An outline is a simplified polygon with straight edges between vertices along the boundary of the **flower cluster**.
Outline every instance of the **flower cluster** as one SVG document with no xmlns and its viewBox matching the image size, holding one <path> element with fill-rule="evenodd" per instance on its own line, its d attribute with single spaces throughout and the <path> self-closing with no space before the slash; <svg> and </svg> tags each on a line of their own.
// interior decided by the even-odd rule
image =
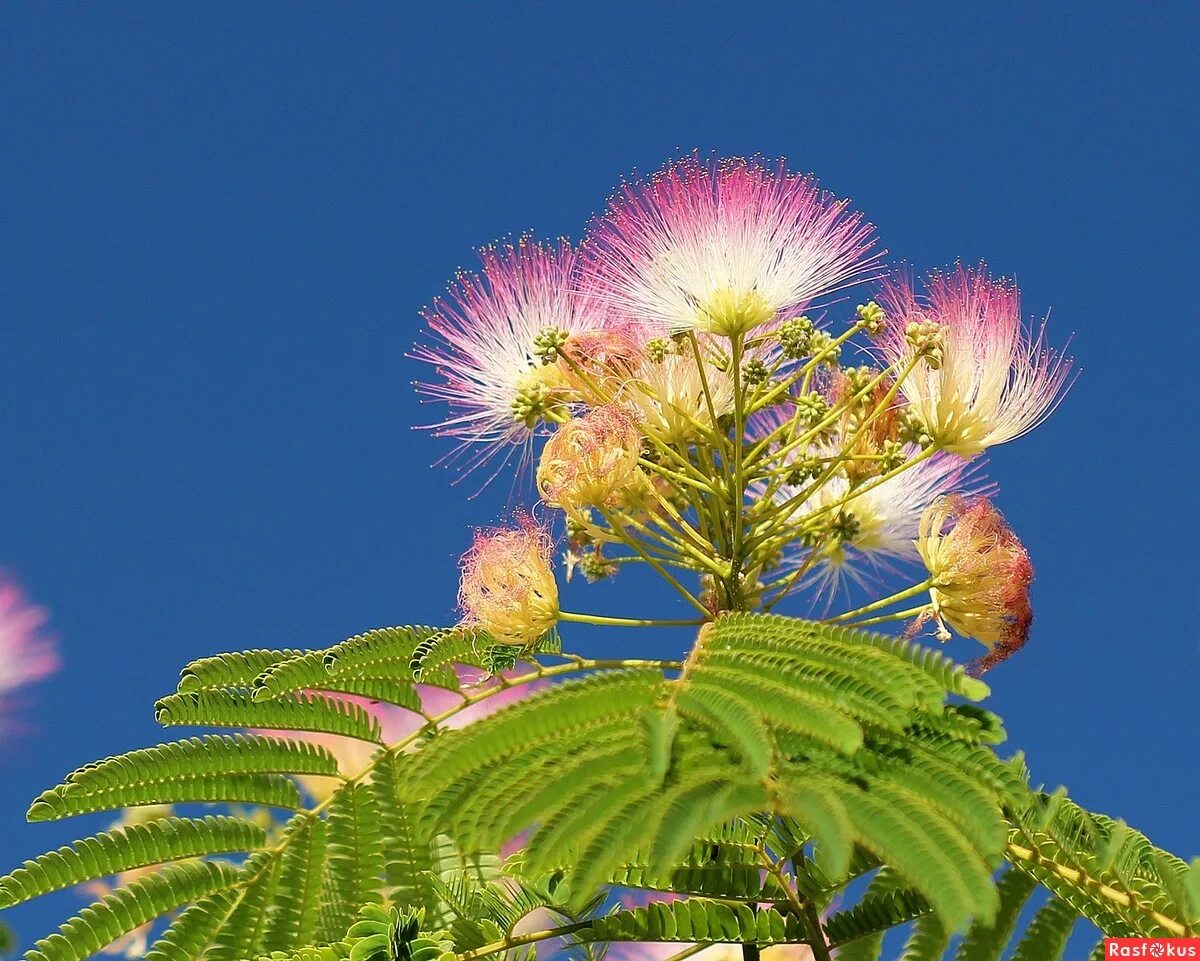
<svg viewBox="0 0 1200 961">
<path fill-rule="evenodd" d="M 1070 361 L 1046 346 L 1045 330 L 1024 325 L 1017 288 L 981 266 L 931 274 L 923 286 L 886 268 L 871 225 L 851 205 L 779 163 L 687 156 L 619 187 L 578 246 L 528 241 L 484 250 L 482 273 L 463 273 L 426 313 L 431 337 L 414 355 L 435 365 L 439 375 L 420 389 L 449 408 L 434 428 L 457 439 L 472 468 L 490 462 L 498 472 L 514 452 L 536 470 L 536 490 L 549 514 L 541 525 L 523 514 L 513 526 L 481 533 L 464 559 L 460 600 L 465 622 L 485 629 L 501 644 L 528 648 L 562 619 L 646 624 L 667 622 L 568 614 L 560 609 L 551 556 L 555 511 L 562 511 L 568 576 L 577 569 L 590 580 L 611 576 L 626 563 L 645 564 L 666 579 L 704 622 L 728 610 L 765 609 L 801 593 L 834 622 L 861 625 L 908 618 L 913 631 L 931 623 L 942 640 L 953 630 L 987 645 L 984 670 L 1024 644 L 1031 620 L 1029 557 L 987 499 L 996 488 L 982 477 L 980 454 L 1030 431 L 1055 408 L 1070 378 Z M 876 284 L 876 291 L 839 319 L 839 298 L 853 284 Z M 879 586 L 924 565 L 925 575 L 882 597 Z M 832 615 L 834 603 L 873 590 L 866 602 Z M 918 608 L 898 609 L 900 600 L 925 597 Z"/>
</svg>

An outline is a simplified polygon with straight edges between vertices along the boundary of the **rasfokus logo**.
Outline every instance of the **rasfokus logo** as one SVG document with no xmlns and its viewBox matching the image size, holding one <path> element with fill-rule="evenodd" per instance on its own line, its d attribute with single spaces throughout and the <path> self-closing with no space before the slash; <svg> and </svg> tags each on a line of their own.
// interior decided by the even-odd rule
<svg viewBox="0 0 1200 961">
<path fill-rule="evenodd" d="M 1105 958 L 1116 959 L 1162 959 L 1185 958 L 1200 959 L 1200 938 L 1107 938 L 1105 942 Z"/>
</svg>

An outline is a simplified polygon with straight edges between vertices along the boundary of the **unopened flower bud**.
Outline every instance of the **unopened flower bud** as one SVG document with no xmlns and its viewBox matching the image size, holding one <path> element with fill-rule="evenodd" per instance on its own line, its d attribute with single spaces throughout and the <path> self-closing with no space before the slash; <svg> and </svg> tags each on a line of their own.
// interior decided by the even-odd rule
<svg viewBox="0 0 1200 961">
<path fill-rule="evenodd" d="M 865 390 L 878 375 L 878 371 L 869 366 L 864 365 L 850 368 L 844 368 L 842 372 L 845 379 L 845 394 L 852 396 Z M 871 401 L 869 396 L 861 400 Z"/>
<path fill-rule="evenodd" d="M 933 440 L 923 423 L 911 410 L 907 410 L 901 415 L 900 432 L 900 439 L 905 442 L 916 444 L 924 449 L 932 444 Z"/>
<path fill-rule="evenodd" d="M 746 383 L 752 386 L 760 384 L 767 380 L 769 375 L 769 371 L 766 365 L 761 359 L 753 358 L 746 362 L 743 368 L 743 377 Z"/>
<path fill-rule="evenodd" d="M 672 342 L 664 338 L 653 338 L 646 343 L 646 352 L 649 359 L 655 363 L 662 363 L 667 354 L 674 352 Z"/>
<path fill-rule="evenodd" d="M 823 459 L 813 454 L 806 454 L 793 459 L 790 469 L 785 477 L 785 481 L 789 486 L 798 487 L 810 480 L 814 480 L 818 478 L 825 472 L 827 465 Z"/>
<path fill-rule="evenodd" d="M 513 419 L 531 429 L 542 421 L 560 422 L 568 415 L 568 403 L 571 398 L 571 392 L 556 366 L 530 367 L 518 384 L 510 407 Z"/>
<path fill-rule="evenodd" d="M 815 327 L 812 321 L 806 316 L 790 319 L 780 324 L 777 333 L 778 341 L 784 357 L 788 359 L 797 359 L 808 355 Z"/>
<path fill-rule="evenodd" d="M 888 473 L 897 469 L 902 466 L 906 459 L 903 446 L 899 441 L 891 440 L 886 440 L 882 443 L 880 458 L 880 473 Z"/>
<path fill-rule="evenodd" d="M 861 531 L 861 523 L 853 514 L 842 510 L 829 524 L 829 535 L 838 542 L 852 541 Z"/>
<path fill-rule="evenodd" d="M 796 399 L 795 403 L 799 419 L 809 427 L 815 427 L 829 412 L 829 403 L 825 396 L 818 392 L 811 392 Z"/>
<path fill-rule="evenodd" d="M 869 301 L 866 305 L 859 304 L 856 309 L 857 319 L 857 326 L 871 336 L 877 336 L 884 331 L 886 323 L 886 314 L 882 307 L 874 301 Z"/>
<path fill-rule="evenodd" d="M 834 346 L 834 338 L 825 331 L 814 331 L 810 343 L 810 354 L 815 358 L 819 358 L 820 362 L 832 366 L 837 366 L 841 351 L 841 346 Z"/>
<path fill-rule="evenodd" d="M 568 332 L 558 327 L 546 327 L 535 336 L 533 347 L 533 353 L 541 359 L 542 363 L 547 365 L 552 363 L 557 359 L 562 347 L 566 344 L 568 337 Z"/>
<path fill-rule="evenodd" d="M 918 355 L 925 357 L 930 368 L 937 371 L 941 366 L 944 354 L 944 335 L 942 326 L 934 320 L 925 319 L 910 321 L 905 330 L 905 339 Z"/>
</svg>

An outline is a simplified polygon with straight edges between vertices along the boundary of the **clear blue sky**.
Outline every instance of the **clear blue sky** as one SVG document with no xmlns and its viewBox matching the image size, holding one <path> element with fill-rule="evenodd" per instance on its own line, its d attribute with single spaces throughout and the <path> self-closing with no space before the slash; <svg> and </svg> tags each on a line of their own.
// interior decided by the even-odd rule
<svg viewBox="0 0 1200 961">
<path fill-rule="evenodd" d="M 28 711 L 37 728 L 0 767 L 0 869 L 101 823 L 18 824 L 29 798 L 81 762 L 161 740 L 150 709 L 190 657 L 247 646 L 322 646 L 365 628 L 396 622 L 449 623 L 467 527 L 496 519 L 503 490 L 472 500 L 429 465 L 445 448 L 409 426 L 426 419 L 408 384 L 422 372 L 404 356 L 418 330 L 417 312 L 479 245 L 515 231 L 576 235 L 623 171 L 652 169 L 679 148 L 784 155 L 866 209 L 894 257 L 927 267 L 982 257 L 1021 282 L 1028 312 L 1052 308 L 1052 339 L 1068 337 L 1084 373 L 1055 418 L 991 458 L 1002 507 L 1030 548 L 1038 569 L 1031 645 L 990 677 L 1013 747 L 1027 750 L 1036 779 L 1067 785 L 1082 804 L 1125 818 L 1182 855 L 1197 854 L 1197 535 L 1196 72 L 1197 6 L 1190 4 L 781 4 L 748 10 L 701 2 L 693 5 L 457 4 L 6 4 L 0 15 L 0 509 L 0 559 L 52 613 L 67 663 Z M 605 610 L 652 602 L 631 579 L 588 591 L 571 587 L 570 607 Z M 676 651 L 682 637 L 569 633 L 575 648 Z M 72 895 L 13 914 L 26 936 L 39 936 L 65 915 Z"/>
</svg>

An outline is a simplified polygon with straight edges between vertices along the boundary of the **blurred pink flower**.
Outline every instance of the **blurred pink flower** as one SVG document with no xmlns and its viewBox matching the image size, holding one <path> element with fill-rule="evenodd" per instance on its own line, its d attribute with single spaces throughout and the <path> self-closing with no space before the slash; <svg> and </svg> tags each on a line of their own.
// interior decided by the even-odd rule
<svg viewBox="0 0 1200 961">
<path fill-rule="evenodd" d="M 3 725 L 3 709 L 11 694 L 21 688 L 45 678 L 58 668 L 59 660 L 54 639 L 43 632 L 49 616 L 45 610 L 31 603 L 17 584 L 0 573 L 0 726 Z"/>
<path fill-rule="evenodd" d="M 368 742 L 336 735 L 301 732 L 286 732 L 286 736 L 301 739 L 323 746 L 333 754 L 342 773 L 352 777 L 367 766 L 379 747 Z M 339 696 L 360 706 L 379 720 L 384 744 L 394 744 L 414 734 L 425 721 L 417 714 L 391 704 L 376 702 L 361 697 Z M 503 690 L 464 709 L 442 722 L 443 728 L 458 729 L 489 715 L 544 686 L 544 682 L 532 682 Z M 453 691 L 437 687 L 419 686 L 422 708 L 425 714 L 435 717 L 463 702 L 462 696 Z M 339 784 L 334 778 L 302 775 L 296 777 L 304 789 L 318 801 L 326 799 Z M 498 679 L 460 671 L 464 690 L 475 694 L 501 683 Z M 520 676 L 522 670 L 507 672 L 506 677 Z"/>
</svg>

